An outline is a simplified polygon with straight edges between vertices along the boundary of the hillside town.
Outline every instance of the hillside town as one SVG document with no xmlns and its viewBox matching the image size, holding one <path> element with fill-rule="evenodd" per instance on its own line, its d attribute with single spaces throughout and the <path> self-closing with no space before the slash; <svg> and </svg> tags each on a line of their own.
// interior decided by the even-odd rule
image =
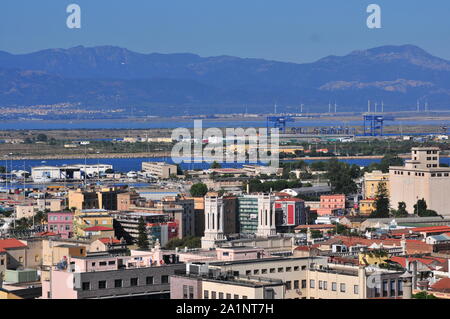
<svg viewBox="0 0 450 319">
<path fill-rule="evenodd" d="M 61 166 L 34 166 L 31 171 L 4 171 L 0 198 L 0 299 L 101 299 L 106 298 L 191 299 L 395 299 L 450 298 L 450 197 L 446 195 L 450 185 L 450 168 L 440 162 L 440 147 L 412 147 L 410 159 L 404 160 L 394 155 L 386 155 L 380 162 L 365 166 L 350 165 L 335 159 L 321 162 L 287 161 L 276 167 L 244 164 L 241 168 L 224 168 L 215 161 L 207 169 L 181 170 L 179 165 L 163 162 L 142 161 L 140 172 L 117 172 L 109 164 L 77 164 Z"/>
</svg>

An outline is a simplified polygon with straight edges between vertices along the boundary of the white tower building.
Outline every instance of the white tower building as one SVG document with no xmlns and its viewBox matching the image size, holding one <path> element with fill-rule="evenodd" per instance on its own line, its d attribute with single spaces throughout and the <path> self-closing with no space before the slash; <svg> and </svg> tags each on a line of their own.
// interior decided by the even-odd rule
<svg viewBox="0 0 450 319">
<path fill-rule="evenodd" d="M 205 213 L 205 228 L 204 237 L 202 237 L 201 242 L 202 248 L 207 249 L 216 247 L 216 242 L 225 240 L 224 233 L 224 207 L 223 198 L 219 197 L 217 193 L 208 193 L 205 197 L 204 209 Z"/>
<path fill-rule="evenodd" d="M 275 218 L 275 209 L 274 205 L 275 199 L 272 195 L 268 194 L 258 194 L 258 220 L 257 237 L 264 237 L 276 235 Z"/>
</svg>

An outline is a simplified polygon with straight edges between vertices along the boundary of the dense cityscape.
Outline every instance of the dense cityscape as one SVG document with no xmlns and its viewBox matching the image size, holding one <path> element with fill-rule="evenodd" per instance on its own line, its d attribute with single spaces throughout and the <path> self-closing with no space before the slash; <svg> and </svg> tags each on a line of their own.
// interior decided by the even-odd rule
<svg viewBox="0 0 450 319">
<path fill-rule="evenodd" d="M 393 315 L 389 306 L 398 308 L 400 316 L 417 315 L 416 307 L 438 312 L 438 304 L 450 299 L 450 43 L 448 39 L 450 2 L 429 3 L 417 0 L 327 1 L 198 1 L 18 0 L 0 3 L 0 303 L 4 309 L 30 318 L 40 314 L 108 317 L 157 316 L 184 318 L 262 317 L 277 319 L 303 315 L 310 310 L 329 316 Z"/>
</svg>

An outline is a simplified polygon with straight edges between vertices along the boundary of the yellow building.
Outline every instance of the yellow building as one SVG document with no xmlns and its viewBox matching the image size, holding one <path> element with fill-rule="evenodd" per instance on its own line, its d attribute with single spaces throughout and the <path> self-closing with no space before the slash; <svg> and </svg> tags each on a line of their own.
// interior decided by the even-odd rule
<svg viewBox="0 0 450 319">
<path fill-rule="evenodd" d="M 389 173 L 384 173 L 380 171 L 376 170 L 371 172 L 366 172 L 364 175 L 364 198 L 367 199 L 371 199 L 376 197 L 377 190 L 380 183 L 385 183 L 386 185 L 386 189 L 390 190 L 389 189 Z"/>
<path fill-rule="evenodd" d="M 380 250 L 371 250 L 373 251 L 368 251 L 361 253 L 358 256 L 360 266 L 361 265 L 367 266 L 370 265 L 379 265 L 385 263 L 389 258 L 388 254 Z"/>
<path fill-rule="evenodd" d="M 84 237 L 85 233 L 84 229 L 96 226 L 101 226 L 109 228 L 113 228 L 113 219 L 109 212 L 105 210 L 101 209 L 89 209 L 87 210 L 82 210 L 74 215 L 74 232 L 75 236 L 80 237 Z"/>
<path fill-rule="evenodd" d="M 376 208 L 375 204 L 376 200 L 374 199 L 364 199 L 359 202 L 359 213 L 360 215 L 369 216 L 372 212 L 376 210 Z"/>
<path fill-rule="evenodd" d="M 113 188 L 103 188 L 99 190 L 85 190 L 83 189 L 69 190 L 68 199 L 68 206 L 70 209 L 74 208 L 78 211 L 85 209 L 98 209 L 117 210 L 117 194 L 121 192 L 120 190 Z"/>
</svg>

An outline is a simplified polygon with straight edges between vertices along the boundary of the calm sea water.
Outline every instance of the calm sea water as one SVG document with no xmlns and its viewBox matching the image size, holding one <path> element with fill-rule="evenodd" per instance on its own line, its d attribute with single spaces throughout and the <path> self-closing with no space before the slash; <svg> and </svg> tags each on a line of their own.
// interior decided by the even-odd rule
<svg viewBox="0 0 450 319">
<path fill-rule="evenodd" d="M 161 121 L 109 120 L 87 121 L 54 121 L 30 120 L 28 121 L 2 121 L 0 128 L 2 130 L 11 130 L 34 129 L 41 130 L 64 129 L 70 130 L 73 129 L 145 129 L 164 128 L 171 129 L 180 127 L 187 128 L 193 128 L 194 120 Z M 301 120 L 294 122 L 287 123 L 287 127 L 326 127 L 349 126 L 362 126 L 363 121 L 326 121 L 319 119 L 308 119 L 303 121 Z M 203 120 L 203 128 L 216 127 L 227 127 L 231 128 L 242 127 L 266 127 L 266 120 L 261 120 L 235 121 L 229 120 L 217 121 Z M 396 125 L 443 125 L 448 123 L 438 120 L 432 120 L 416 121 L 413 120 L 409 121 L 389 121 L 385 122 L 385 126 Z"/>
<path fill-rule="evenodd" d="M 120 172 L 137 171 L 141 170 L 142 161 L 164 161 L 170 163 L 174 162 L 169 158 L 160 158 L 112 158 L 90 159 L 85 160 L 87 164 L 108 164 L 113 165 L 114 170 Z M 12 170 L 24 170 L 31 171 L 31 167 L 47 165 L 52 166 L 57 166 L 79 164 L 84 164 L 84 159 L 59 159 L 55 160 L 24 160 L 26 161 L 16 160 L 12 161 Z M 355 164 L 361 166 L 367 166 L 374 162 L 380 162 L 380 159 L 345 159 L 341 161 L 351 164 Z M 181 163 L 181 169 L 204 169 L 209 168 L 210 164 L 208 163 Z M 224 163 L 221 167 L 230 168 L 240 168 L 244 164 L 232 163 Z M 442 158 L 440 163 L 450 164 L 450 158 Z M 11 162 L 8 160 L 8 171 L 11 171 Z M 318 160 L 307 159 L 304 161 L 310 163 Z M 5 166 L 7 162 L 3 161 L 0 161 L 0 166 Z"/>
</svg>

